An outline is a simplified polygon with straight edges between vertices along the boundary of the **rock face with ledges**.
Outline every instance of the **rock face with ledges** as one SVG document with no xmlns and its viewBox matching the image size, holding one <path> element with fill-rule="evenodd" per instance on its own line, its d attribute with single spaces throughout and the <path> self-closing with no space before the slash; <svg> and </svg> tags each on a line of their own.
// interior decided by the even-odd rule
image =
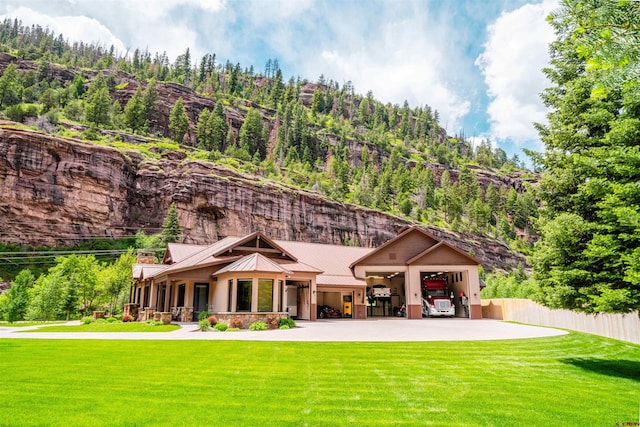
<svg viewBox="0 0 640 427">
<path fill-rule="evenodd" d="M 70 245 L 92 237 L 119 237 L 133 235 L 139 228 L 158 233 L 171 202 L 176 203 L 185 242 L 205 244 L 229 235 L 242 235 L 258 230 L 276 239 L 342 244 L 346 242 L 363 246 L 376 246 L 395 236 L 404 227 L 410 224 L 407 220 L 379 212 L 333 201 L 313 192 L 290 188 L 206 162 L 185 160 L 181 153 L 166 153 L 164 160 L 150 162 L 133 152 L 123 153 L 115 149 L 68 139 L 62 139 L 31 131 L 9 129 L 0 127 L 0 242 L 33 245 Z M 514 266 L 525 259 L 499 242 L 479 236 L 460 236 L 448 231 L 427 226 L 431 233 L 464 251 L 474 255 L 489 268 Z"/>
</svg>

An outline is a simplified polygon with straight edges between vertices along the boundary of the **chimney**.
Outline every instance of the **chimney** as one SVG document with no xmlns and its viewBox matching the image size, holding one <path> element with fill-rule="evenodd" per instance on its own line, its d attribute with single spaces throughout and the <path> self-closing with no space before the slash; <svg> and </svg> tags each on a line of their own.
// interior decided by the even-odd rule
<svg viewBox="0 0 640 427">
<path fill-rule="evenodd" d="M 137 263 L 140 264 L 154 264 L 156 263 L 156 259 L 155 252 L 146 250 L 139 250 L 137 253 Z"/>
</svg>

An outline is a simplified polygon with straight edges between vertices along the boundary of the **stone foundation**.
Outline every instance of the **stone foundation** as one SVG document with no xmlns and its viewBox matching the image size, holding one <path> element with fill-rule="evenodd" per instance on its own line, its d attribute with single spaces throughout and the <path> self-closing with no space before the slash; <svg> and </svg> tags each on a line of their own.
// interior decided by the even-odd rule
<svg viewBox="0 0 640 427">
<path fill-rule="evenodd" d="M 272 329 L 274 324 L 277 325 L 277 321 L 282 318 L 287 318 L 288 314 L 284 312 L 275 312 L 253 313 L 222 312 L 221 312 L 215 312 L 211 314 L 218 318 L 218 323 L 225 323 L 231 327 L 231 321 L 234 319 L 241 319 L 243 324 L 241 328 L 246 329 L 255 321 L 263 321 Z"/>
<path fill-rule="evenodd" d="M 123 316 L 128 314 L 129 315 L 135 320 L 137 320 L 138 316 L 139 307 L 138 304 L 128 303 L 130 304 L 125 304 L 124 307 Z"/>
<path fill-rule="evenodd" d="M 103 311 L 94 311 L 93 314 L 93 319 L 94 321 L 98 319 L 105 319 L 105 312 Z"/>
<path fill-rule="evenodd" d="M 160 314 L 160 318 L 159 320 L 165 325 L 171 324 L 172 320 L 172 313 L 170 312 L 163 312 L 161 313 Z"/>
<path fill-rule="evenodd" d="M 193 307 L 182 307 L 180 311 L 180 319 L 179 317 L 180 322 L 193 322 Z"/>
<path fill-rule="evenodd" d="M 137 321 L 144 322 L 148 320 L 154 319 L 154 315 L 155 311 L 152 309 L 148 308 L 145 310 L 140 311 Z"/>
</svg>

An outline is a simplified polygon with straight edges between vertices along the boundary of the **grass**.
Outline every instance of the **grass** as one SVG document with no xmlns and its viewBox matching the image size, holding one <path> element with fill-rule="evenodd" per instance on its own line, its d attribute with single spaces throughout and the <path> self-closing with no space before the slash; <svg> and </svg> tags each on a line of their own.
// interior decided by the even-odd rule
<svg viewBox="0 0 640 427">
<path fill-rule="evenodd" d="M 640 399 L 640 346 L 585 334 L 573 333 L 564 336 L 529 340 L 405 343 L 336 343 L 213 341 L 133 341 L 0 339 L 0 402 L 0 425 L 103 426 L 246 425 L 250 426 L 351 425 L 413 425 L 580 426 L 637 422 Z"/>
<path fill-rule="evenodd" d="M 141 322 L 119 323 L 97 323 L 74 325 L 68 325 L 46 326 L 41 328 L 24 331 L 25 333 L 32 332 L 117 332 L 168 332 L 180 329 L 179 325 L 164 325 L 154 326 Z"/>
</svg>

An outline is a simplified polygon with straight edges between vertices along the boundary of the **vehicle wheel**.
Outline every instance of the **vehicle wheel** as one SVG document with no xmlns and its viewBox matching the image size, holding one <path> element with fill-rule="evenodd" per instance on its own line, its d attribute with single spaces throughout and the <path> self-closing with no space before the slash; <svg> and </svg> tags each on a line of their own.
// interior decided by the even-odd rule
<svg viewBox="0 0 640 427">
<path fill-rule="evenodd" d="M 324 312 L 320 312 L 319 317 L 319 318 L 323 319 L 325 317 L 325 313 Z"/>
</svg>

